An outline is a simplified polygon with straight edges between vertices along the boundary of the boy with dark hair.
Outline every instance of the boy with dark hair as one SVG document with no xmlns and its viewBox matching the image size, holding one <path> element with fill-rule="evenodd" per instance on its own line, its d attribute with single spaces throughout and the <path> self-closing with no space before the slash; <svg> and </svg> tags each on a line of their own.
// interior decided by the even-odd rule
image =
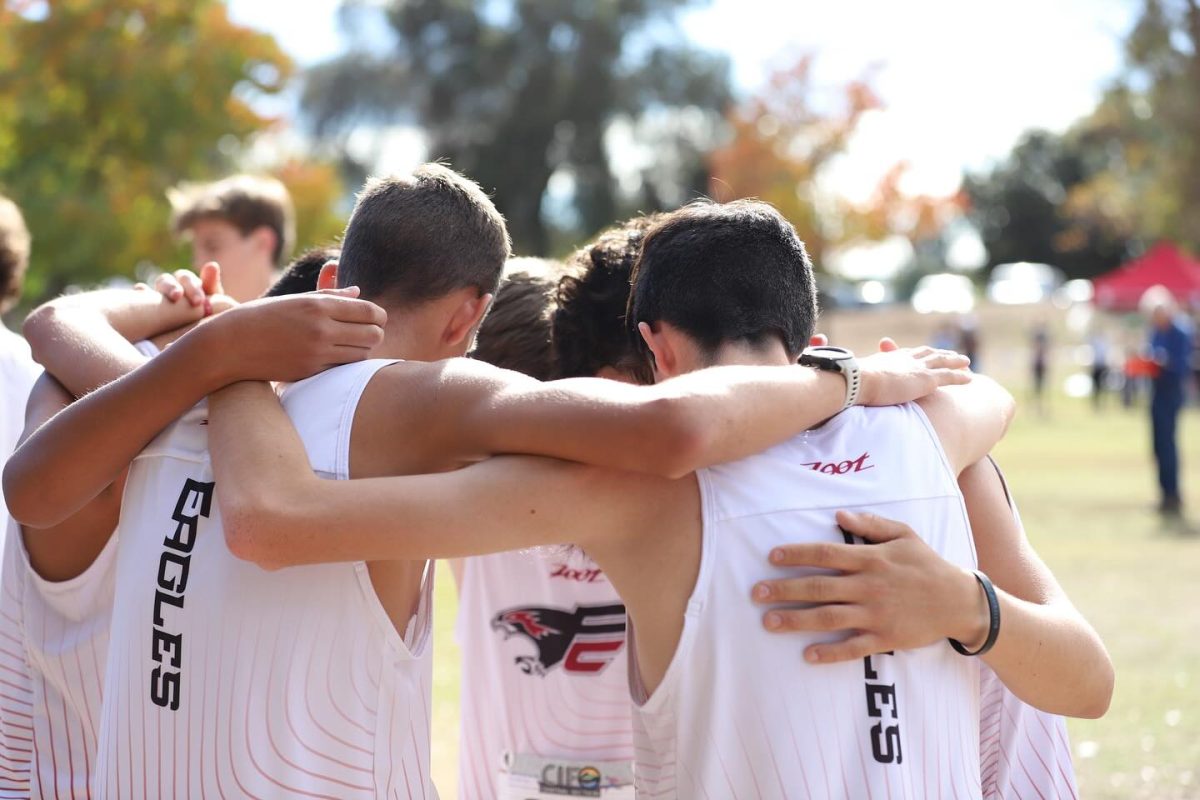
<svg viewBox="0 0 1200 800">
<path fill-rule="evenodd" d="M 168 196 L 172 209 L 171 227 L 174 234 L 191 238 L 194 268 L 198 272 L 202 264 L 215 261 L 221 265 L 226 292 L 238 302 L 245 302 L 261 296 L 273 282 L 273 276 L 293 246 L 295 222 L 292 201 L 285 186 L 275 178 L 249 175 L 235 175 L 213 183 L 203 184 L 183 184 L 170 190 Z"/>
<path fill-rule="evenodd" d="M 300 442 L 256 387 L 232 387 L 215 399 L 214 454 L 229 489 L 221 497 L 228 526 L 251 538 L 282 528 L 299 540 L 355 540 L 355 549 L 398 557 L 434 554 L 445 557 L 553 543 L 569 535 L 600 564 L 625 601 L 637 630 L 633 664 L 646 701 L 637 709 L 639 790 L 667 796 L 729 796 L 745 789 L 782 796 L 803 783 L 824 796 L 858 796 L 875 786 L 921 778 L 974 795 L 980 791 L 976 664 L 952 654 L 940 639 L 951 636 L 967 647 L 995 646 L 989 661 L 1013 686 L 1040 703 L 1091 711 L 1106 690 L 1103 679 L 1081 685 L 1069 648 L 1084 637 L 1006 594 L 985 602 L 972 571 L 975 555 L 954 475 L 984 456 L 1006 427 L 1012 399 L 982 377 L 967 385 L 898 408 L 850 409 L 823 426 L 755 456 L 674 481 L 523 457 L 497 458 L 448 474 L 334 483 L 313 480 Z M 754 208 L 760 238 L 750 242 L 719 206 L 709 219 L 700 213 L 669 217 L 649 235 L 694 242 L 688 277 L 705 286 L 677 310 L 663 293 L 662 314 L 695 327 L 709 324 L 688 314 L 699 304 L 721 305 L 716 324 L 693 335 L 664 319 L 642 318 L 640 326 L 664 386 L 680 378 L 752 367 L 789 375 L 794 356 L 785 341 L 806 341 L 812 328 L 778 328 L 780 320 L 746 303 L 759 295 L 736 271 L 774 267 L 777 287 L 808 307 L 802 245 L 774 210 Z M 786 639 L 763 632 L 747 596 L 768 550 L 797 536 L 811 537 L 812 545 L 788 545 L 815 566 L 857 573 L 836 598 L 821 594 L 820 579 L 800 578 L 810 600 L 837 603 L 798 613 L 825 633 Z M 579 624 L 533 611 L 511 620 L 514 628 L 555 653 L 589 637 Z M 919 613 L 895 619 L 867 587 L 891 559 L 919 565 L 901 589 Z M 865 514 L 832 513 L 845 506 L 886 512 L 916 524 L 942 557 L 905 526 Z M 1025 642 L 1054 637 L 1039 671 L 1024 669 Z M 886 544 L 874 548 L 844 546 L 839 528 Z M 985 565 L 1001 574 L 1024 567 L 993 551 Z M 729 235 L 756 255 L 754 266 L 734 257 Z M 596 791 L 603 777 L 592 771 L 571 785 Z M 843 662 L 794 674 L 803 660 Z M 998 638 L 993 606 L 1004 608 L 1006 636 Z M 911 650 L 875 662 L 862 656 L 889 650 Z M 829 643 L 830 631 L 859 631 L 844 642 Z M 847 393 L 854 396 L 854 367 L 846 364 Z M 638 275 L 650 287 L 658 276 L 644 268 Z M 261 475 L 253 491 L 242 481 Z"/>
<path fill-rule="evenodd" d="M 131 468 L 119 539 L 122 579 L 117 585 L 96 785 L 111 793 L 138 795 L 133 776 L 153 773 L 152 784 L 185 794 L 226 785 L 241 793 L 316 793 L 345 797 L 431 793 L 428 775 L 430 681 L 429 618 L 431 574 L 424 556 L 387 554 L 374 542 L 333 524 L 297 537 L 288 524 L 239 511 L 223 517 L 219 500 L 226 492 L 268 495 L 272 477 L 261 472 L 242 481 L 210 466 L 206 437 L 241 422 L 238 405 L 224 421 L 215 406 L 210 427 L 202 406 L 189 412 L 196 386 L 163 366 L 170 351 L 127 377 L 83 399 L 36 434 L 24 447 L 40 455 L 41 470 L 23 473 L 24 516 L 46 525 L 75 509 L 171 420 L 187 412 L 149 447 Z M 545 384 L 468 359 L 451 358 L 465 353 L 491 298 L 507 257 L 507 234 L 489 201 L 471 182 L 438 166 L 363 194 L 349 225 L 342 254 L 347 272 L 371 286 L 366 295 L 390 307 L 378 355 L 388 357 L 323 373 L 287 387 L 282 404 L 299 428 L 306 475 L 342 479 L 451 470 L 498 452 L 528 452 L 664 473 L 729 459 L 795 434 L 837 410 L 845 395 L 843 378 L 802 369 L 716 369 L 646 388 L 588 380 Z M 864 402 L 891 402 L 964 380 L 955 357 L 906 353 L 872 357 L 863 370 Z M 357 240 L 412 254 L 407 240 L 356 233 L 362 227 L 411 231 L 423 256 L 393 260 L 373 247 L 350 247 Z M 456 232 L 478 228 L 475 245 L 446 237 L 439 246 L 410 215 L 423 213 Z M 416 303 L 405 292 L 434 282 L 451 273 L 442 294 Z M 250 407 L 265 399 L 268 412 L 283 413 L 269 387 L 249 385 Z M 216 741 L 224 760 L 207 760 L 186 741 Z M 50 496 L 34 487 L 38 476 L 59 473 Z M 330 264 L 321 275 L 321 286 L 347 280 Z M 456 262 L 447 253 L 487 254 L 469 263 Z"/>
</svg>

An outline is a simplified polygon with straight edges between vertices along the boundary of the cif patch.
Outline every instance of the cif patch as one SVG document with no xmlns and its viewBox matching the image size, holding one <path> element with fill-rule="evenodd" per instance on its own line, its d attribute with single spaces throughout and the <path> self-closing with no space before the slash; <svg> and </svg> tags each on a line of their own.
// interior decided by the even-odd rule
<svg viewBox="0 0 1200 800">
<path fill-rule="evenodd" d="M 503 633 L 505 639 L 517 636 L 527 638 L 536 648 L 536 654 L 519 656 L 513 660 L 525 674 L 543 675 L 560 664 L 565 671 L 578 674 L 597 674 L 610 664 L 625 643 L 626 621 L 625 607 L 620 604 L 596 606 L 577 606 L 572 610 L 548 607 L 519 607 L 502 611 L 493 618 L 490 627 Z"/>
<path fill-rule="evenodd" d="M 601 775 L 599 768 L 591 766 L 576 767 L 565 764 L 547 764 L 542 771 L 539 783 L 539 789 L 542 793 L 578 797 L 601 797 Z"/>
</svg>

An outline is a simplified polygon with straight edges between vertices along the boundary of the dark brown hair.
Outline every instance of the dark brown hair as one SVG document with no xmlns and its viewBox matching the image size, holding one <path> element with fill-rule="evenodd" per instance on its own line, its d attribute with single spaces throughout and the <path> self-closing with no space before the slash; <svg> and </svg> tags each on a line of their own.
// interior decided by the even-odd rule
<svg viewBox="0 0 1200 800">
<path fill-rule="evenodd" d="M 512 247 L 503 218 L 477 184 L 439 163 L 421 165 L 409 175 L 370 179 L 361 192 L 345 232 L 339 266 L 339 286 L 360 286 L 363 298 L 403 306 L 417 305 L 466 287 L 474 287 L 480 295 L 495 292 Z"/>
<path fill-rule="evenodd" d="M 653 383 L 653 373 L 633 347 L 627 331 L 626 314 L 629 298 L 631 274 L 646 232 L 662 215 L 637 216 L 623 225 L 603 232 L 594 242 L 575 252 L 568 261 L 574 272 L 561 280 L 556 293 L 556 306 L 552 322 L 552 332 L 559 372 L 562 377 L 592 377 L 605 367 L 614 368 L 641 383 Z"/>
<path fill-rule="evenodd" d="M 790 358 L 797 358 L 813 333 L 817 311 L 815 280 L 811 263 L 795 228 L 770 204 L 753 199 L 720 204 L 701 200 L 666 215 L 647 232 L 633 276 L 628 316 L 630 340 L 649 361 L 650 354 L 635 327 L 639 322 L 668 322 L 693 339 L 711 355 L 723 344 L 737 341 L 759 346 L 770 337 L 779 338 Z"/>
<path fill-rule="evenodd" d="M 503 278 L 492 307 L 479 329 L 477 344 L 472 357 L 506 369 L 517 371 L 540 380 L 551 380 L 557 376 L 550 329 L 550 320 L 555 289 L 564 271 L 563 263 L 544 259 L 523 257 L 510 259 L 505 268 Z"/>
</svg>

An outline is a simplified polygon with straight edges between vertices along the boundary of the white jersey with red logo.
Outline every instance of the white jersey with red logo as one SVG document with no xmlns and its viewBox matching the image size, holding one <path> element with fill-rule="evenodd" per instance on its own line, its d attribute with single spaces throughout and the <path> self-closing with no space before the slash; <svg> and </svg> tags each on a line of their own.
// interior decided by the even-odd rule
<svg viewBox="0 0 1200 800">
<path fill-rule="evenodd" d="M 614 588 L 594 562 L 576 548 L 540 548 L 464 559 L 456 634 L 462 650 L 462 723 L 460 743 L 459 790 L 460 800 L 493 800 L 521 778 L 518 764 L 535 758 L 544 773 L 542 761 L 587 767 L 616 761 L 629 773 L 633 758 L 633 738 L 625 649 L 626 612 Z"/>
<path fill-rule="evenodd" d="M 748 601 L 756 581 L 805 572 L 771 568 L 767 556 L 773 546 L 801 542 L 842 542 L 848 539 L 834 522 L 838 508 L 873 512 L 909 524 L 941 557 L 967 568 L 977 564 L 973 541 L 956 478 L 924 413 L 915 404 L 877 409 L 851 408 L 821 427 L 751 458 L 699 472 L 703 520 L 702 558 L 696 585 L 687 609 L 681 639 L 663 681 L 648 698 L 636 690 L 635 731 L 639 798 L 911 798 L 980 796 L 978 661 L 960 656 L 945 643 L 837 664 L 809 665 L 802 656 L 806 645 L 843 638 L 845 634 L 779 635 L 762 629 L 762 609 Z"/>
<path fill-rule="evenodd" d="M 99 720 L 114 583 L 116 539 L 112 537 L 92 564 L 76 578 L 60 582 L 47 581 L 34 572 L 23 547 L 19 525 L 9 521 L 3 549 L 3 572 L 0 578 L 0 797 L 87 797 L 96 753 L 96 731 Z M 23 775 L 4 768 L 14 757 L 3 755 L 9 741 L 18 747 L 13 754 L 21 763 Z M 145 355 L 152 358 L 159 350 L 149 341 L 135 345 Z"/>
<path fill-rule="evenodd" d="M 103 797 L 412 798 L 436 797 L 429 776 L 431 673 L 430 620 L 431 573 L 426 570 L 420 606 L 405 638 L 398 634 L 375 593 L 365 563 L 336 563 L 267 571 L 232 556 L 226 545 L 207 447 L 206 408 L 202 403 L 164 432 L 136 459 L 130 470 L 119 529 L 118 571 L 95 786 Z M 348 478 L 351 424 L 363 388 L 385 361 L 369 361 L 334 369 L 289 388 L 284 398 L 318 475 L 335 479 Z"/>
</svg>

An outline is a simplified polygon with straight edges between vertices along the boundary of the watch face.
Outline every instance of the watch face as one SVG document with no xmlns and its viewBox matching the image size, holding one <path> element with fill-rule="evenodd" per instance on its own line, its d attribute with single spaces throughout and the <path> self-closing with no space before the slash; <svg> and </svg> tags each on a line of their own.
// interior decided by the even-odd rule
<svg viewBox="0 0 1200 800">
<path fill-rule="evenodd" d="M 852 352 L 843 348 L 828 346 L 817 346 L 804 349 L 803 355 L 811 358 L 832 361 L 838 361 L 850 359 L 854 357 Z"/>
</svg>

